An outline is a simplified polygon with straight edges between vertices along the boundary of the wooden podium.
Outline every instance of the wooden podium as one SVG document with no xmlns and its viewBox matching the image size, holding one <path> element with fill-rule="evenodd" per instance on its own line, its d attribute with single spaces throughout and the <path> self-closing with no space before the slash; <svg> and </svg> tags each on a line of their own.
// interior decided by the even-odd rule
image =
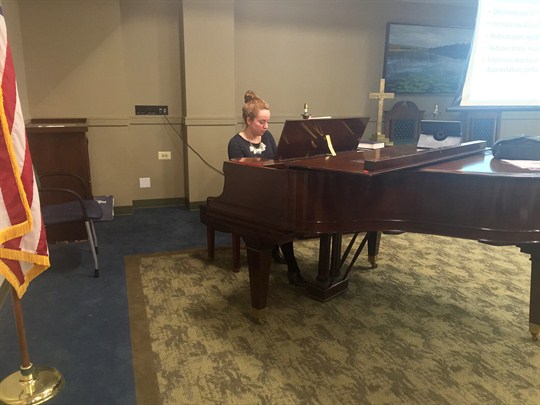
<svg viewBox="0 0 540 405">
<path fill-rule="evenodd" d="M 91 192 L 91 179 L 88 148 L 88 142 L 86 134 L 88 130 L 87 120 L 83 118 L 48 118 L 44 119 L 33 119 L 25 125 L 33 163 L 37 175 L 58 172 L 66 172 L 78 175 L 86 181 Z M 48 242 L 87 240 L 87 235 L 83 224 L 73 223 L 75 224 L 64 224 L 47 227 L 47 238 Z M 70 188 L 84 196 L 85 192 L 76 184 L 55 184 L 55 187 L 61 187 Z"/>
</svg>

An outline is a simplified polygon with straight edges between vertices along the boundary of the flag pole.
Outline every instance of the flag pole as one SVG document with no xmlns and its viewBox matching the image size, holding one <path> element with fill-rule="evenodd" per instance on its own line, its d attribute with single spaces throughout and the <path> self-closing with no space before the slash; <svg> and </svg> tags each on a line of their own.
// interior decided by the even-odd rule
<svg viewBox="0 0 540 405">
<path fill-rule="evenodd" d="M 0 382 L 0 403 L 11 404 L 40 404 L 52 398 L 59 393 L 64 384 L 64 380 L 60 372 L 54 368 L 33 366 L 30 360 L 24 325 L 21 301 L 18 296 L 15 289 L 11 287 L 14 316 L 16 324 L 20 350 L 21 354 L 21 365 L 19 371 L 13 373 Z"/>
<path fill-rule="evenodd" d="M 20 350 L 21 354 L 21 369 L 30 369 L 31 365 L 27 343 L 23 317 L 22 308 L 21 302 L 13 287 L 11 287 L 12 302 L 15 321 L 16 324 Z"/>
</svg>

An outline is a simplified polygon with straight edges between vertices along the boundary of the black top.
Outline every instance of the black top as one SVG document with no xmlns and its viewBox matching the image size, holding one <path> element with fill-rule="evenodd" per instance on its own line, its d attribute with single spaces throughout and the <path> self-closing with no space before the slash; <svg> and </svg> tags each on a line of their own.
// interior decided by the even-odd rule
<svg viewBox="0 0 540 405">
<path fill-rule="evenodd" d="M 274 159 L 276 152 L 276 143 L 272 135 L 268 130 L 262 135 L 261 142 L 258 144 L 252 143 L 246 140 L 239 134 L 234 135 L 230 140 L 228 144 L 228 155 L 229 159 L 248 157 L 255 157 L 269 159 Z"/>
</svg>

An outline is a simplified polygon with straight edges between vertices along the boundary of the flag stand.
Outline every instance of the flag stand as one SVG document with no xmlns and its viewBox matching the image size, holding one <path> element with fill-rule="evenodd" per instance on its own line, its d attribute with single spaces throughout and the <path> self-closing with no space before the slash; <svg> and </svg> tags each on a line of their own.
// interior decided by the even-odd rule
<svg viewBox="0 0 540 405">
<path fill-rule="evenodd" d="M 16 293 L 15 289 L 12 286 L 11 291 L 13 304 L 13 308 L 17 329 L 21 354 L 21 366 L 19 371 L 13 373 L 0 382 L 0 403 L 11 404 L 40 404 L 52 398 L 59 393 L 63 386 L 64 382 L 63 378 L 60 372 L 54 368 L 33 366 L 30 362 L 23 319 L 21 302 Z"/>
</svg>

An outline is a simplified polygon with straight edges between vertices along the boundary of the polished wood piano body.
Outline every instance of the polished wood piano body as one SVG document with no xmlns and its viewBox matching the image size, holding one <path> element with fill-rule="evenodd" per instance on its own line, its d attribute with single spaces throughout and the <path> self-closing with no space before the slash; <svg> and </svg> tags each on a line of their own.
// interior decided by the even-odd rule
<svg viewBox="0 0 540 405">
<path fill-rule="evenodd" d="M 524 170 L 494 158 L 483 142 L 474 142 L 460 146 L 427 151 L 417 151 L 405 146 L 385 148 L 377 151 L 344 151 L 335 156 L 323 155 L 277 161 L 245 160 L 224 162 L 225 183 L 222 195 L 208 200 L 201 221 L 216 229 L 236 232 L 242 236 L 247 248 L 252 306 L 258 316 L 266 306 L 272 247 L 294 239 L 316 235 L 339 235 L 347 233 L 378 231 L 404 231 L 463 238 L 501 245 L 518 245 L 522 251 L 531 255 L 532 269 L 530 307 L 530 332 L 537 338 L 540 328 L 540 172 Z M 319 274 L 310 286 L 314 291 L 329 289 L 338 282 L 320 267 Z M 321 250 L 328 249 L 322 243 L 329 238 L 321 238 Z"/>
</svg>

